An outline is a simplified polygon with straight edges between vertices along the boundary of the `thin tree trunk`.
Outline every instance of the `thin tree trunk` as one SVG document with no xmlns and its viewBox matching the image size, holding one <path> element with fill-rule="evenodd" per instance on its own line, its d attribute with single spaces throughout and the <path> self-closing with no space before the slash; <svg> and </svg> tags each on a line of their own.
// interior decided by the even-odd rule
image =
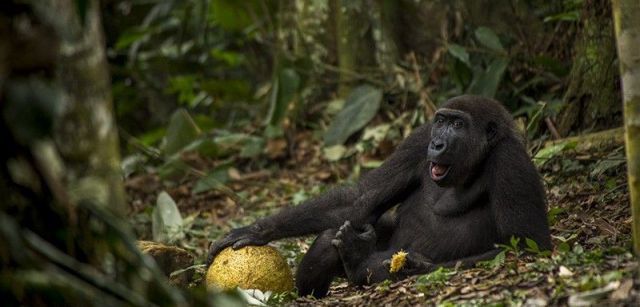
<svg viewBox="0 0 640 307">
<path fill-rule="evenodd" d="M 102 205 L 108 205 L 113 211 L 123 215 L 125 211 L 124 193 L 120 168 L 119 145 L 113 115 L 110 81 L 104 47 L 104 40 L 101 25 L 98 1 L 89 1 L 84 22 L 75 8 L 76 0 L 47 0 L 42 2 L 42 6 L 49 9 L 50 14 L 58 19 L 59 25 L 67 35 L 62 37 L 61 56 L 59 75 L 63 88 L 67 94 L 62 111 L 56 119 L 54 137 L 67 169 L 66 184 L 75 203 L 84 199 L 90 199 Z"/>
<path fill-rule="evenodd" d="M 640 48 L 640 2 L 636 0 L 613 0 L 613 11 L 622 83 L 625 126 L 626 151 L 628 163 L 628 181 L 631 201 L 633 221 L 632 229 L 634 240 L 634 249 L 637 255 L 640 255 L 640 56 L 638 52 Z"/>
<path fill-rule="evenodd" d="M 371 27 L 369 23 L 368 10 L 365 0 L 358 0 L 353 3 L 349 3 L 345 0 L 330 0 L 331 13 L 336 25 L 336 47 L 338 61 L 339 73 L 339 81 L 338 94 L 342 97 L 346 97 L 363 68 L 373 64 L 375 53 L 375 44 L 372 39 L 371 34 Z"/>
</svg>

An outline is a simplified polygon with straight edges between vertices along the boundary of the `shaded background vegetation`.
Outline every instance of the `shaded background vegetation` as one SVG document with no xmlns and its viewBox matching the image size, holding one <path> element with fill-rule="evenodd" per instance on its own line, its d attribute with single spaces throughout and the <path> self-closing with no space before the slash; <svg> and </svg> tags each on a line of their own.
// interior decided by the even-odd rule
<svg viewBox="0 0 640 307">
<path fill-rule="evenodd" d="M 466 93 L 486 95 L 500 100 L 521 120 L 531 138 L 552 138 L 551 129 L 557 128 L 556 137 L 620 125 L 621 121 L 613 29 L 608 1 L 585 0 L 547 1 L 312 1 L 190 1 L 107 1 L 103 6 L 108 53 L 112 69 L 116 113 L 120 127 L 126 134 L 135 136 L 146 145 L 157 145 L 164 133 L 171 113 L 178 107 L 186 108 L 203 131 L 241 130 L 261 138 L 272 138 L 297 129 L 324 130 L 332 124 L 332 114 L 355 87 L 367 83 L 384 94 L 380 104 L 368 103 L 359 110 L 377 115 L 378 120 L 387 122 L 404 115 L 415 119 L 414 125 L 426 121 L 439 103 L 450 97 Z"/>
</svg>

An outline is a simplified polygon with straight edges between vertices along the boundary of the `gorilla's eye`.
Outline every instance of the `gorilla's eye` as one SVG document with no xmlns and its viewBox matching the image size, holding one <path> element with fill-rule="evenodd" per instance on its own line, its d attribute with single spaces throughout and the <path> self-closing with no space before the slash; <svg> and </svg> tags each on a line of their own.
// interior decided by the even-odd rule
<svg viewBox="0 0 640 307">
<path fill-rule="evenodd" d="M 435 124 L 440 125 L 444 124 L 444 119 L 441 117 L 437 117 L 435 121 Z"/>
<path fill-rule="evenodd" d="M 460 119 L 458 119 L 453 122 L 454 129 L 455 128 L 462 128 L 464 126 L 464 122 Z"/>
</svg>

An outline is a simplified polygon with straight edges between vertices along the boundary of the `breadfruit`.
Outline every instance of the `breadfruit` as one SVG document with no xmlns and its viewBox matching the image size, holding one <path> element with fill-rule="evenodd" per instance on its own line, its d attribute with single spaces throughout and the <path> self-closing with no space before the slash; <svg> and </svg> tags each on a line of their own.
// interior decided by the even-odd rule
<svg viewBox="0 0 640 307">
<path fill-rule="evenodd" d="M 258 289 L 262 291 L 271 291 L 280 293 L 293 290 L 293 279 L 291 271 L 286 261 L 283 257 L 275 248 L 268 246 L 247 246 L 234 251 L 231 247 L 225 249 L 218 254 L 209 268 L 206 276 L 207 286 L 224 290 L 232 289 L 238 287 L 245 289 Z"/>
</svg>

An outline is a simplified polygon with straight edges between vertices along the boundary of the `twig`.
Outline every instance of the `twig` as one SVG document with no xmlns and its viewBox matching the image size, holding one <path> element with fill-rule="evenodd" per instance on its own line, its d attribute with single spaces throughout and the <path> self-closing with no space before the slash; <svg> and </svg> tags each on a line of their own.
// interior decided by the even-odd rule
<svg viewBox="0 0 640 307">
<path fill-rule="evenodd" d="M 551 118 L 549 117 L 545 117 L 545 119 L 544 119 L 547 126 L 555 141 L 556 140 L 561 139 L 561 137 L 554 124 Z"/>
</svg>

